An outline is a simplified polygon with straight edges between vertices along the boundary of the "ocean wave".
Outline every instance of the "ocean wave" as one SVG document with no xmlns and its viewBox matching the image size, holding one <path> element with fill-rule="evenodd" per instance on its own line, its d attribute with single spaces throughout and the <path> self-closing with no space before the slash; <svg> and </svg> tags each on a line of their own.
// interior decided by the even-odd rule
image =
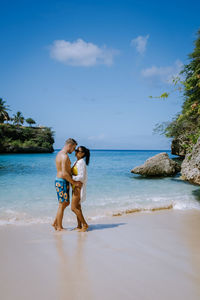
<svg viewBox="0 0 200 300">
<path fill-rule="evenodd" d="M 188 210 L 195 209 L 200 210 L 200 203 L 191 199 L 190 197 L 182 197 L 178 196 L 173 198 L 173 201 L 166 197 L 159 197 L 150 197 L 145 201 L 141 202 L 142 200 L 137 197 L 131 200 L 130 202 L 130 198 L 125 198 L 118 201 L 118 199 L 113 200 L 111 204 L 110 201 L 103 203 L 98 203 L 98 205 L 93 203 L 84 203 L 84 214 L 89 221 L 95 221 L 106 217 L 119 216 L 141 212 L 152 212 L 162 210 Z M 48 212 L 49 215 L 45 215 L 41 216 L 40 208 L 38 208 L 38 214 L 31 215 L 31 212 L 29 213 L 12 209 L 6 209 L 1 206 L 0 221 L 0 226 L 7 225 L 20 225 L 43 224 L 51 224 L 53 221 L 53 217 L 56 212 L 50 209 Z M 67 224 L 75 222 L 75 217 L 73 213 L 68 210 L 64 218 L 64 223 L 68 223 Z"/>
<path fill-rule="evenodd" d="M 48 217 L 35 218 L 33 217 L 24 219 L 20 219 L 16 217 L 12 217 L 14 218 L 0 219 L 0 226 L 9 225 L 23 225 L 40 224 L 50 224 L 52 222 L 52 218 Z"/>
</svg>

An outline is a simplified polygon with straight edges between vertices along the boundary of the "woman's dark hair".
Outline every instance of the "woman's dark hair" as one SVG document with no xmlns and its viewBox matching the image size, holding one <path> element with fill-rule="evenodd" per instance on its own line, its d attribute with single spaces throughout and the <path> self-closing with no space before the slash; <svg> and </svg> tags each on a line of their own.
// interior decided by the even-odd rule
<svg viewBox="0 0 200 300">
<path fill-rule="evenodd" d="M 83 146 L 81 146 L 79 147 L 84 154 L 84 157 L 86 161 L 86 165 L 89 165 L 90 157 L 90 150 Z"/>
</svg>

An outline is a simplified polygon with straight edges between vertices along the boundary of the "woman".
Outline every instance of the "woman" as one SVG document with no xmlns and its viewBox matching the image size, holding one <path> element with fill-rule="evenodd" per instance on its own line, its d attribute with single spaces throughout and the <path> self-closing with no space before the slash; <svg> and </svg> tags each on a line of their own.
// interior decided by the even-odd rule
<svg viewBox="0 0 200 300">
<path fill-rule="evenodd" d="M 90 155 L 90 150 L 83 146 L 80 146 L 75 150 L 76 154 L 77 160 L 73 166 L 72 169 L 72 177 L 74 181 L 78 181 L 82 182 L 82 187 L 80 188 L 76 186 L 72 186 L 72 201 L 71 210 L 76 214 L 77 218 L 78 226 L 74 229 L 77 229 L 84 232 L 87 231 L 88 227 L 89 227 L 82 213 L 81 204 L 81 202 L 85 201 L 86 197 L 86 193 L 87 173 L 87 169 L 86 165 L 89 165 Z"/>
</svg>

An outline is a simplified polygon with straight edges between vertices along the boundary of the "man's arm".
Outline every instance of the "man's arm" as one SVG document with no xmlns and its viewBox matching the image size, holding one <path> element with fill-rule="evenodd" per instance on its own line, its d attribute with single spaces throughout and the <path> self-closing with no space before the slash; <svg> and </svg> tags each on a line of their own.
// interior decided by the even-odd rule
<svg viewBox="0 0 200 300">
<path fill-rule="evenodd" d="M 82 183 L 78 181 L 74 181 L 72 178 L 71 173 L 71 168 L 69 158 L 66 156 L 65 155 L 62 159 L 62 172 L 64 179 L 65 179 L 73 185 L 78 186 L 76 187 L 81 187 L 82 185 Z"/>
</svg>

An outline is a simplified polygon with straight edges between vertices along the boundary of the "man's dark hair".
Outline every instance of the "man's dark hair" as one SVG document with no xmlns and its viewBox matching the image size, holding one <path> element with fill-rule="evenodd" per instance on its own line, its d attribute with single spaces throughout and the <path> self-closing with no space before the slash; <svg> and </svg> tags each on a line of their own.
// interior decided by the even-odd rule
<svg viewBox="0 0 200 300">
<path fill-rule="evenodd" d="M 70 144 L 75 145 L 79 144 L 72 138 L 68 138 L 65 143 L 66 144 Z"/>
</svg>

